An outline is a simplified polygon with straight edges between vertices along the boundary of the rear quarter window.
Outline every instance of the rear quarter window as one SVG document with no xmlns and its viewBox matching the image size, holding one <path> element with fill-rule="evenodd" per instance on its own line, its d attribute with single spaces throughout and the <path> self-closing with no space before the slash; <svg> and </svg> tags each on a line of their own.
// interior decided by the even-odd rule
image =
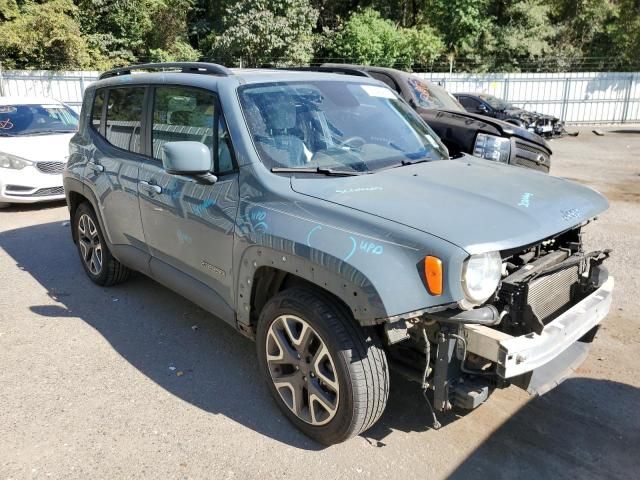
<svg viewBox="0 0 640 480">
<path fill-rule="evenodd" d="M 95 93 L 93 105 L 91 111 L 91 122 L 94 129 L 101 131 L 102 114 L 103 110 L 105 95 L 105 90 L 100 90 Z"/>
</svg>

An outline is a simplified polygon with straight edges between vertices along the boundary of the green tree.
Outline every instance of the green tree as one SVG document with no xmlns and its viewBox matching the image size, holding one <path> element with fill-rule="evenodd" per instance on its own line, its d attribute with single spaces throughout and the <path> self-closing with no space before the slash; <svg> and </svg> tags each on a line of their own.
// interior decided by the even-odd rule
<svg viewBox="0 0 640 480">
<path fill-rule="evenodd" d="M 622 69 L 632 69 L 640 67 L 640 3 L 636 0 L 620 0 L 617 4 L 615 9 L 609 17 L 609 21 L 605 27 L 605 41 L 600 43 L 597 47 L 593 49 L 595 54 L 602 55 L 612 52 L 611 45 L 612 44 L 619 60 L 619 64 Z M 607 42 L 606 38 L 611 39 L 611 43 Z"/>
<path fill-rule="evenodd" d="M 607 31 L 616 12 L 616 6 L 611 0 L 564 0 L 551 3 L 551 19 L 555 27 L 555 38 L 554 43 L 556 50 L 555 67 L 560 70 L 570 68 L 584 57 L 603 54 L 611 56 L 611 40 Z"/>
<path fill-rule="evenodd" d="M 492 22 L 491 35 L 486 37 L 486 41 L 481 52 L 484 61 L 485 67 L 493 70 L 508 71 L 518 71 L 529 63 L 542 61 L 547 54 L 553 53 L 552 43 L 556 30 L 551 24 L 549 19 L 550 9 L 546 0 L 500 0 L 492 2 L 488 12 Z"/>
<path fill-rule="evenodd" d="M 489 0 L 430 0 L 426 7 L 431 13 L 430 17 L 443 38 L 447 55 L 453 57 L 472 57 L 479 58 L 483 46 L 490 42 L 493 24 L 488 12 Z"/>
<path fill-rule="evenodd" d="M 24 2 L 16 12 L 14 2 L 6 2 L 0 6 L 10 8 L 1 10 L 3 15 L 10 14 L 0 25 L 0 57 L 5 68 L 34 69 L 78 69 L 90 66 L 90 52 L 86 42 L 82 36 L 79 25 L 75 18 L 77 10 L 71 0 L 50 0 L 41 4 L 31 1 Z"/>
<path fill-rule="evenodd" d="M 77 0 L 81 12 L 80 19 L 83 32 L 90 46 L 101 53 L 107 60 L 105 66 L 118 65 L 137 62 L 183 60 L 194 60 L 199 58 L 200 53 L 192 48 L 188 40 L 188 30 L 187 19 L 190 11 L 194 4 L 194 0 Z"/>
<path fill-rule="evenodd" d="M 327 55 L 351 62 L 384 66 L 393 66 L 401 68 L 410 68 L 413 63 L 426 64 L 436 58 L 441 52 L 444 44 L 434 30 L 427 26 L 416 28 L 400 28 L 390 20 L 382 18 L 378 12 L 370 7 L 352 14 L 345 23 L 334 32 L 326 34 L 328 48 Z"/>
<path fill-rule="evenodd" d="M 18 5 L 16 0 L 0 0 L 0 21 L 5 21 L 14 18 L 18 15 L 19 11 Z"/>
<path fill-rule="evenodd" d="M 317 10 L 311 7 L 308 0 L 241 0 L 227 8 L 223 21 L 223 31 L 219 34 L 213 33 L 209 39 L 210 48 L 209 52 L 210 56 L 230 62 L 236 62 L 241 58 L 247 63 L 255 65 L 272 64 L 301 64 L 309 62 L 313 54 L 313 29 L 316 24 L 318 14 Z"/>
</svg>

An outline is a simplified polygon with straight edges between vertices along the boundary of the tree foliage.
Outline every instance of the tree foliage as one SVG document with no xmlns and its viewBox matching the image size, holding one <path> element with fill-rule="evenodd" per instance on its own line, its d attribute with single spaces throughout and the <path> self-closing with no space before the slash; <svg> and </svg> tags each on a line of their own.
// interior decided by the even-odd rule
<svg viewBox="0 0 640 480">
<path fill-rule="evenodd" d="M 640 68 L 640 1 L 635 0 L 185 0 L 0 0 L 0 61 L 5 68 L 104 68 L 136 62 L 211 59 L 232 65 L 240 63 L 251 66 L 274 64 L 288 65 L 322 61 L 328 57 L 403 68 L 443 68 L 453 61 L 454 69 L 479 71 L 560 70 L 578 68 L 627 70 Z"/>
<path fill-rule="evenodd" d="M 353 14 L 338 30 L 327 36 L 327 45 L 326 52 L 328 56 L 364 64 L 410 68 L 415 63 L 426 64 L 434 59 L 442 52 L 443 44 L 439 37 L 431 27 L 407 28 L 399 27 L 390 20 L 382 18 L 378 12 L 370 7 Z"/>
<path fill-rule="evenodd" d="M 297 64 L 309 62 L 313 54 L 313 29 L 319 16 L 317 10 L 310 6 L 308 0 L 241 0 L 227 8 L 223 22 L 223 32 L 219 35 L 214 33 L 210 38 L 211 47 L 210 54 L 214 56 L 231 57 L 237 59 L 244 59 L 254 64 L 292 63 Z"/>
<path fill-rule="evenodd" d="M 28 68 L 53 69 L 57 68 L 80 69 L 90 65 L 89 49 L 76 20 L 77 9 L 71 0 L 52 0 L 42 4 L 29 1 L 18 7 L 16 2 L 6 1 L 0 4 L 1 14 L 6 18 L 0 25 L 0 57 L 5 68 Z"/>
</svg>

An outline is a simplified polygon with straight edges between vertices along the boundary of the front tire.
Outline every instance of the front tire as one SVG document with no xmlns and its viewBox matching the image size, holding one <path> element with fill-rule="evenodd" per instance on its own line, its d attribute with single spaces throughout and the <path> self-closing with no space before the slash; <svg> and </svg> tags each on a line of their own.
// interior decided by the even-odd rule
<svg viewBox="0 0 640 480">
<path fill-rule="evenodd" d="M 327 294 L 304 288 L 291 288 L 277 294 L 265 306 L 261 313 L 257 330 L 257 346 L 258 360 L 270 391 L 279 407 L 291 422 L 308 436 L 323 444 L 329 445 L 344 441 L 370 428 L 381 416 L 386 405 L 389 389 L 389 374 L 385 353 L 375 332 L 364 329 L 356 323 L 347 309 Z"/>
<path fill-rule="evenodd" d="M 76 234 L 78 251 L 84 270 L 93 282 L 102 286 L 111 286 L 123 282 L 128 279 L 131 273 L 129 269 L 114 258 L 106 244 L 100 225 L 92 208 L 88 203 L 82 203 L 76 210 L 73 227 Z"/>
</svg>

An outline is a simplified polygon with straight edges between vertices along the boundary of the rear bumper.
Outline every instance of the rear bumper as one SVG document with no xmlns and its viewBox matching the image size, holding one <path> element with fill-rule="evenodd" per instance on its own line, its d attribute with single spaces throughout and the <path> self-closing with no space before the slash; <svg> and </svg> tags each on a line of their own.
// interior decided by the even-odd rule
<svg viewBox="0 0 640 480">
<path fill-rule="evenodd" d="M 463 333 L 467 343 L 468 351 L 495 362 L 497 366 L 497 373 L 501 378 L 508 379 L 534 371 L 557 359 L 581 338 L 601 322 L 610 310 L 614 281 L 613 277 L 609 277 L 598 289 L 548 324 L 540 334 L 532 333 L 517 337 L 480 325 L 465 325 Z M 559 376 L 569 369 L 575 367 L 575 360 L 570 360 L 574 365 L 566 365 L 566 370 L 560 365 L 553 365 Z"/>
</svg>

